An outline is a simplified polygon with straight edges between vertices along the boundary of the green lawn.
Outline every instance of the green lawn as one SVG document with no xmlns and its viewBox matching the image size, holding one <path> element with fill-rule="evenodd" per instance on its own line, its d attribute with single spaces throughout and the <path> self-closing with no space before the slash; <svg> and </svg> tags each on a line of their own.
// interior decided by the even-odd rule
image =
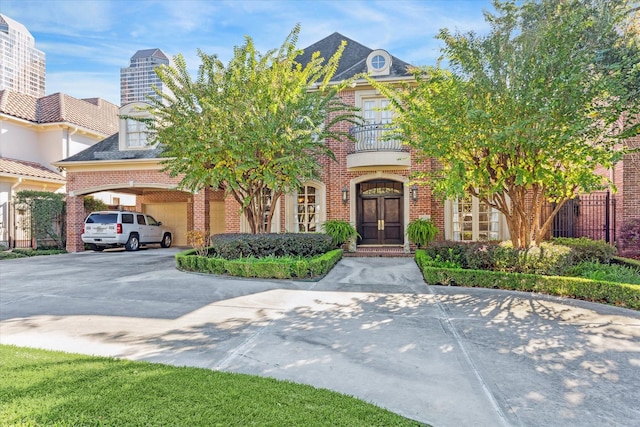
<svg viewBox="0 0 640 427">
<path fill-rule="evenodd" d="M 303 385 L 254 376 L 226 373 L 196 368 L 179 367 L 7 346 L 0 346 L 0 425 L 25 426 L 53 425 L 58 426 L 324 426 L 413 426 L 422 425 L 360 400 L 334 392 Z"/>
</svg>

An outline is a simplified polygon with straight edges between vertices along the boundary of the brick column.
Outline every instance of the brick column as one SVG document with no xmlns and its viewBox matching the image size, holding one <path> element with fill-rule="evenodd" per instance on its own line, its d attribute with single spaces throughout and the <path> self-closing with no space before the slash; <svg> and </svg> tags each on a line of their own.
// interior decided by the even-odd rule
<svg viewBox="0 0 640 427">
<path fill-rule="evenodd" d="M 207 236 L 209 233 L 209 213 L 210 209 L 209 200 L 209 193 L 208 189 L 204 189 L 193 195 L 193 229 L 196 230 L 204 231 Z"/>
<path fill-rule="evenodd" d="M 235 199 L 232 195 L 227 195 L 225 199 L 225 224 L 227 233 L 240 233 L 240 210 L 241 206 Z"/>
<path fill-rule="evenodd" d="M 84 244 L 81 239 L 81 235 L 84 221 L 84 205 L 82 196 L 71 196 L 67 195 L 66 200 L 66 221 L 67 233 L 66 250 L 69 252 L 77 252 L 84 251 Z"/>
</svg>

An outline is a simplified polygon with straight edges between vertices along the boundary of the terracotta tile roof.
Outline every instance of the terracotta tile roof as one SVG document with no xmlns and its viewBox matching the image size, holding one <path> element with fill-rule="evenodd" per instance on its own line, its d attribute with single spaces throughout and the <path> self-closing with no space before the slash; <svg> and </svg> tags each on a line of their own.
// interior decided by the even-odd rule
<svg viewBox="0 0 640 427">
<path fill-rule="evenodd" d="M 8 90 L 1 90 L 0 95 L 0 113 L 5 114 L 36 123 L 67 123 L 89 129 L 107 135 L 111 135 L 118 131 L 118 106 L 99 98 L 79 99 L 60 93 L 54 94 L 39 98 Z"/>
<path fill-rule="evenodd" d="M 43 178 L 62 182 L 66 181 L 65 177 L 60 174 L 49 169 L 38 163 L 12 159 L 0 157 L 0 174 L 6 174 L 39 178 Z"/>
</svg>

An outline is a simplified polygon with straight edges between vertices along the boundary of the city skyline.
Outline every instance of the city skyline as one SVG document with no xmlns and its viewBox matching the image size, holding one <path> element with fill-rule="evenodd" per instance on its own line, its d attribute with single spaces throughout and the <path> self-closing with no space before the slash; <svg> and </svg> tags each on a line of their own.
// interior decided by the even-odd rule
<svg viewBox="0 0 640 427">
<path fill-rule="evenodd" d="M 195 73 L 200 63 L 197 53 L 198 48 L 208 54 L 216 54 L 226 63 L 231 57 L 234 46 L 243 44 L 246 36 L 252 37 L 260 53 L 278 47 L 297 23 L 302 25 L 297 47 L 304 48 L 335 32 L 375 49 L 385 49 L 395 56 L 414 65 L 435 65 L 443 42 L 434 38 L 440 29 L 485 32 L 488 28 L 483 16 L 483 10 L 493 11 L 492 2 L 488 0 L 417 1 L 413 0 L 379 1 L 346 0 L 342 1 L 260 1 L 208 1 L 194 0 L 178 1 L 66 0 L 4 0 L 0 5 L 0 12 L 25 26 L 35 38 L 36 48 L 44 51 L 47 57 L 46 95 L 61 92 L 77 98 L 99 97 L 120 106 L 120 70 L 128 65 L 131 57 L 139 50 L 159 48 L 171 58 L 179 53 L 183 55 L 191 72 Z"/>
</svg>

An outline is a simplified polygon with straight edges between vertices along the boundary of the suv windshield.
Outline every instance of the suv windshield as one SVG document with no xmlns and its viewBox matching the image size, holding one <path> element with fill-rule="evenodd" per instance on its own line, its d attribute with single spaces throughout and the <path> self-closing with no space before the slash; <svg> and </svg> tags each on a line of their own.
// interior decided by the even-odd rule
<svg viewBox="0 0 640 427">
<path fill-rule="evenodd" d="M 112 224 L 117 222 L 118 213 L 98 214 L 94 213 L 87 218 L 86 223 L 108 224 Z"/>
</svg>

